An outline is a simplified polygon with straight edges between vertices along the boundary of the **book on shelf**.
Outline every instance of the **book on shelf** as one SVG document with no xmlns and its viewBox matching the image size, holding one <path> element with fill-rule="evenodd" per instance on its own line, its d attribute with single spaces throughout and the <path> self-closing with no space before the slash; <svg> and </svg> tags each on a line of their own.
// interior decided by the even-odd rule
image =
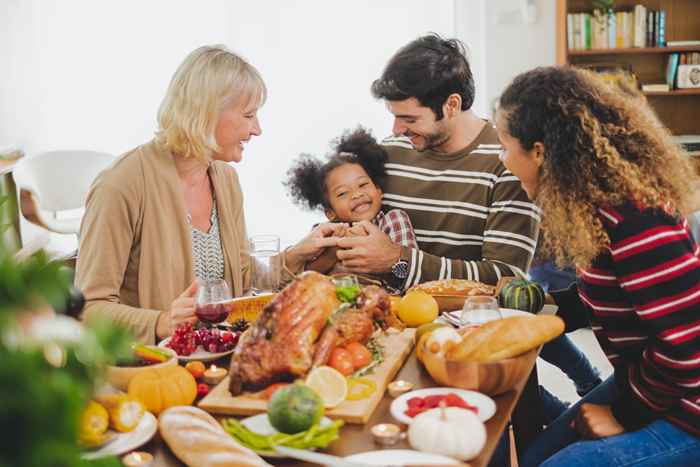
<svg viewBox="0 0 700 467">
<path fill-rule="evenodd" d="M 667 41 L 667 46 L 670 47 L 697 46 L 700 46 L 700 40 L 678 40 L 676 41 Z"/>
<path fill-rule="evenodd" d="M 667 64 L 666 73 L 666 82 L 669 86 L 670 89 L 674 89 L 680 60 L 680 53 L 673 53 L 669 55 Z"/>
<path fill-rule="evenodd" d="M 666 83 L 652 83 L 650 84 L 643 84 L 642 87 L 642 91 L 645 92 L 666 92 L 670 91 L 670 86 Z"/>
<path fill-rule="evenodd" d="M 641 4 L 636 4 L 632 11 L 613 11 L 594 10 L 590 12 L 568 13 L 566 18 L 567 32 L 567 46 L 569 50 L 581 50 L 640 47 L 662 47 L 666 45 L 666 10 L 653 11 Z M 687 42 L 685 41 L 673 41 L 671 45 L 675 42 Z"/>
<path fill-rule="evenodd" d="M 677 144 L 681 146 L 689 155 L 694 156 L 700 156 L 700 135 L 688 134 L 683 135 L 676 135 L 672 136 L 673 141 Z"/>
</svg>

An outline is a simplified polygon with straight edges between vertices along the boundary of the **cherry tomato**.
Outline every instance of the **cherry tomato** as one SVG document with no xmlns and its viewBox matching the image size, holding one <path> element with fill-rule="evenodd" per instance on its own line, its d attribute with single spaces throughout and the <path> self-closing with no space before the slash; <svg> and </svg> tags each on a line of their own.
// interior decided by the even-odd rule
<svg viewBox="0 0 700 467">
<path fill-rule="evenodd" d="M 372 356 L 369 350 L 362 344 L 358 342 L 352 342 L 345 347 L 351 355 L 354 369 L 358 369 L 364 367 L 372 362 Z"/>
<path fill-rule="evenodd" d="M 289 385 L 289 383 L 274 383 L 267 387 L 261 394 L 264 399 L 269 400 L 277 390 Z"/>
<path fill-rule="evenodd" d="M 349 375 L 353 373 L 354 369 L 353 361 L 351 353 L 347 350 L 340 347 L 336 347 L 331 353 L 329 360 L 329 365 L 338 371 L 345 376 Z"/>
</svg>

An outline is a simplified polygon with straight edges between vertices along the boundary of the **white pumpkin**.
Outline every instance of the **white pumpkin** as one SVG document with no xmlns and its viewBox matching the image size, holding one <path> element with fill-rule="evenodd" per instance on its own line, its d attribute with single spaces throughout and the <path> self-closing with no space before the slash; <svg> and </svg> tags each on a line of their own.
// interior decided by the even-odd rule
<svg viewBox="0 0 700 467">
<path fill-rule="evenodd" d="M 458 343 L 462 341 L 462 337 L 454 328 L 450 327 L 443 327 L 433 330 L 428 337 L 426 341 L 426 349 L 440 357 L 443 357 L 449 346 L 445 345 L 449 342 Z"/>
<path fill-rule="evenodd" d="M 455 407 L 433 409 L 417 415 L 410 425 L 408 432 L 408 441 L 415 450 L 444 455 L 461 460 L 470 460 L 477 456 L 483 448 L 487 438 L 485 426 L 473 411 Z"/>
</svg>

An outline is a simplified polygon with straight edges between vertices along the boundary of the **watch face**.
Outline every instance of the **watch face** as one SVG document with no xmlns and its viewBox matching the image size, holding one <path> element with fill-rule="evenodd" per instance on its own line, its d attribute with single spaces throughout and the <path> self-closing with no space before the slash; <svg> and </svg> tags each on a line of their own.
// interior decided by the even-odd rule
<svg viewBox="0 0 700 467">
<path fill-rule="evenodd" d="M 401 279 L 405 279 L 408 275 L 409 270 L 408 269 L 408 262 L 404 261 L 397 261 L 392 267 L 392 272 L 397 278 Z"/>
</svg>

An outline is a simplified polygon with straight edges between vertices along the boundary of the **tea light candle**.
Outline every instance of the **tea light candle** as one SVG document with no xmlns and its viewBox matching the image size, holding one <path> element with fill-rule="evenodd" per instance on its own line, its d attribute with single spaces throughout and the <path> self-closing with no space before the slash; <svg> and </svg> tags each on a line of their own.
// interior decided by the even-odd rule
<svg viewBox="0 0 700 467">
<path fill-rule="evenodd" d="M 401 437 L 401 430 L 397 425 L 390 423 L 375 424 L 371 429 L 371 432 L 375 442 L 384 445 L 392 445 L 399 441 Z"/>
<path fill-rule="evenodd" d="M 208 384 L 215 385 L 220 383 L 226 376 L 228 372 L 226 369 L 218 367 L 215 365 L 211 365 L 211 367 L 204 372 L 203 377 L 204 382 Z"/>
<path fill-rule="evenodd" d="M 392 382 L 388 386 L 388 390 L 389 394 L 393 399 L 413 389 L 413 383 L 403 380 L 397 380 Z"/>
<path fill-rule="evenodd" d="M 128 454 L 122 458 L 122 462 L 125 467 L 146 467 L 151 466 L 154 458 L 151 453 L 141 451 L 139 452 L 135 451 Z"/>
</svg>

